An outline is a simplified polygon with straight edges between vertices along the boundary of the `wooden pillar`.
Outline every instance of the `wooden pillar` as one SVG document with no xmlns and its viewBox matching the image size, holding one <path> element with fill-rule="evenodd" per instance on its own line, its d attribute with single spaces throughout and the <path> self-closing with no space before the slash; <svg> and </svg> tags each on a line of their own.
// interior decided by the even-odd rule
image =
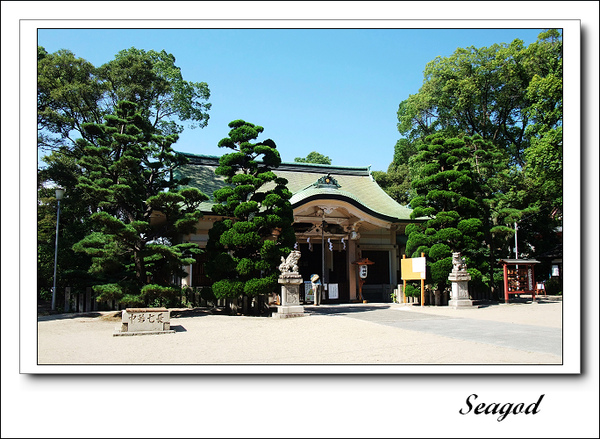
<svg viewBox="0 0 600 439">
<path fill-rule="evenodd" d="M 393 286 L 398 284 L 397 274 L 399 267 L 398 268 L 399 263 L 398 256 L 398 247 L 396 243 L 396 234 L 397 226 L 393 224 L 390 229 L 390 244 L 392 245 L 392 249 L 390 252 L 390 282 Z"/>
<path fill-rule="evenodd" d="M 407 303 L 407 298 L 405 293 L 406 291 L 406 281 L 407 280 L 403 279 L 403 302 L 406 303 Z M 406 259 L 406 255 L 404 253 L 403 255 L 403 259 Z"/>
<path fill-rule="evenodd" d="M 424 279 L 421 279 L 421 306 L 424 306 L 425 299 L 424 284 Z M 423 251 L 421 254 L 421 257 L 425 257 L 425 253 Z"/>
<path fill-rule="evenodd" d="M 349 293 L 349 300 L 352 301 L 357 300 L 357 276 L 356 265 L 351 262 L 357 259 L 356 250 L 356 241 L 348 239 L 348 269 Z"/>
<path fill-rule="evenodd" d="M 504 263 L 503 266 L 504 286 L 504 293 L 505 303 L 508 303 L 508 267 L 506 263 Z"/>
<path fill-rule="evenodd" d="M 535 298 L 536 288 L 537 286 L 535 280 L 534 270 L 534 266 L 535 265 L 531 264 L 531 275 L 530 284 L 532 285 L 531 290 L 532 288 L 532 303 L 535 302 Z"/>
</svg>

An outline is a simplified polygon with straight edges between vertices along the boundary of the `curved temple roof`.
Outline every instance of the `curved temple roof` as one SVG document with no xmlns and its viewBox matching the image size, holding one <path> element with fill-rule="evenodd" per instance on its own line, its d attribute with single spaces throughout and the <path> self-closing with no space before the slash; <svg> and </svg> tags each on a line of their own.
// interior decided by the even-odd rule
<svg viewBox="0 0 600 439">
<path fill-rule="evenodd" d="M 328 199 L 344 201 L 350 203 L 374 216 L 389 222 L 410 221 L 411 209 L 399 204 L 386 194 L 372 178 L 369 167 L 345 167 L 300 163 L 283 163 L 273 171 L 276 175 L 288 180 L 288 189 L 294 194 L 290 201 L 295 208 L 316 199 Z M 191 162 L 178 170 L 178 177 L 184 176 L 190 178 L 189 186 L 198 188 L 211 198 L 214 191 L 226 185 L 224 178 L 215 174 L 215 170 L 219 163 L 219 157 L 182 153 Z M 317 180 L 329 175 L 337 184 L 317 184 Z M 202 205 L 202 210 L 209 212 L 213 203 L 207 202 Z"/>
</svg>

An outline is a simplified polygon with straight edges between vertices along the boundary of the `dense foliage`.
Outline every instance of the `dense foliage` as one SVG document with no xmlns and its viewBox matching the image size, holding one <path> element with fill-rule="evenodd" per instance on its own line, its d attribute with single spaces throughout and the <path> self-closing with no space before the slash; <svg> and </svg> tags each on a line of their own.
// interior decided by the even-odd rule
<svg viewBox="0 0 600 439">
<path fill-rule="evenodd" d="M 500 281 L 496 260 L 502 257 L 514 257 L 513 248 L 515 228 L 518 224 L 519 257 L 541 257 L 561 248 L 562 201 L 562 36 L 558 30 L 552 29 L 541 33 L 535 43 L 525 46 L 521 40 L 479 48 L 459 48 L 450 57 L 439 57 L 426 65 L 421 89 L 400 104 L 398 112 L 398 129 L 403 138 L 397 142 L 394 159 L 387 172 L 374 173 L 375 178 L 388 194 L 403 204 L 409 203 L 419 215 L 424 215 L 434 222 L 440 213 L 457 212 L 458 216 L 444 226 L 457 229 L 459 222 L 468 218 L 480 221 L 480 234 L 466 247 L 459 241 L 438 242 L 439 228 L 412 226 L 407 229 L 409 244 L 408 253 L 435 248 L 431 270 L 436 282 L 444 280 L 436 268 L 451 250 L 462 250 L 468 254 L 473 274 L 487 287 L 492 287 Z M 447 192 L 452 184 L 475 202 L 475 211 L 461 212 L 460 198 Z M 460 166 L 476 184 L 474 188 L 455 183 Z M 441 166 L 437 154 L 455 160 L 453 172 Z M 463 142 L 470 153 L 457 157 L 452 146 Z M 539 275 L 546 276 L 549 266 L 541 266 Z M 440 198 L 450 201 L 446 206 L 438 204 Z"/>
<path fill-rule="evenodd" d="M 296 162 L 303 163 L 307 163 L 322 164 L 331 165 L 332 161 L 329 157 L 315 151 L 313 151 L 308 154 L 306 158 L 297 157 L 293 160 Z"/>
<path fill-rule="evenodd" d="M 408 225 L 406 231 L 408 238 L 406 253 L 416 258 L 424 252 L 430 263 L 430 275 L 432 282 L 442 289 L 447 285 L 447 278 L 452 266 L 452 252 L 459 251 L 466 257 L 475 288 L 480 288 L 489 283 L 493 275 L 489 263 L 490 252 L 494 251 L 491 226 L 489 220 L 493 194 L 489 186 L 494 180 L 488 177 L 495 171 L 491 165 L 495 162 L 499 162 L 504 154 L 496 151 L 493 143 L 483 141 L 478 135 L 471 138 L 449 138 L 439 133 L 427 137 L 419 147 L 416 155 L 412 159 L 410 163 L 421 169 L 420 176 L 411 182 L 416 194 L 411 200 L 413 219 L 422 218 L 423 222 Z M 495 233 L 499 234 L 504 230 L 494 229 Z"/>
<path fill-rule="evenodd" d="M 114 118 L 122 101 L 135 102 L 137 126 L 149 140 L 143 147 L 135 144 L 135 148 L 150 148 L 153 136 L 162 135 L 166 142 L 174 142 L 176 137 L 168 137 L 183 131 L 183 121 L 190 122 L 191 126 L 204 127 L 208 121 L 209 93 L 207 83 L 184 81 L 180 68 L 176 66 L 174 56 L 165 52 L 145 51 L 132 48 L 119 52 L 112 61 L 98 67 L 66 50 L 49 53 L 38 45 L 38 150 L 47 153 L 41 159 L 38 175 L 38 293 L 46 296 L 52 285 L 56 218 L 56 203 L 53 186 L 60 186 L 66 189 L 65 199 L 61 203 L 57 280 L 58 287 L 70 286 L 80 290 L 87 287 L 107 280 L 109 273 L 90 272 L 93 262 L 89 254 L 73 251 L 72 246 L 97 230 L 97 221 L 92 221 L 92 214 L 98 210 L 88 192 L 92 189 L 100 194 L 106 189 L 84 163 L 100 167 L 93 172 L 103 172 L 111 169 L 110 159 L 116 159 L 115 152 L 110 152 L 106 133 L 102 134 L 102 128 L 91 128 L 94 124 L 99 127 Z M 166 156 L 156 159 L 152 158 L 149 167 L 173 167 L 173 163 L 165 164 Z M 145 189 L 126 195 L 140 197 L 149 192 Z M 91 179 L 89 187 L 81 184 L 82 178 Z M 139 208 L 147 199 L 135 201 Z M 94 155 L 90 155 L 91 148 L 96 148 Z M 156 190 L 156 180 L 151 190 Z M 112 275 L 113 280 L 122 279 Z M 167 273 L 157 275 L 164 278 Z M 123 138 L 114 141 L 124 142 Z"/>
<path fill-rule="evenodd" d="M 181 267 L 195 262 L 194 255 L 200 251 L 195 244 L 178 243 L 179 236 L 193 232 L 201 214 L 199 204 L 208 198 L 193 187 L 177 190 L 182 181 L 173 178 L 173 171 L 186 162 L 185 157 L 173 151 L 172 146 L 178 135 L 163 136 L 158 134 L 132 101 L 117 102 L 116 114 L 107 116 L 105 124 L 82 124 L 87 137 L 94 139 L 95 143 L 79 140 L 84 153 L 78 162 L 80 173 L 76 187 L 81 192 L 81 200 L 89 206 L 92 231 L 73 246 L 74 250 L 88 255 L 92 262 L 89 272 L 96 276 L 94 290 L 100 300 L 116 300 L 129 305 L 166 304 L 178 291 L 176 277 L 185 275 Z"/>
<path fill-rule="evenodd" d="M 49 54 L 43 47 L 38 45 L 38 147 L 48 150 L 61 148 L 62 152 L 76 148 L 76 139 L 81 137 L 93 143 L 94 139 L 88 137 L 83 127 L 83 123 L 103 123 L 104 116 L 114 113 L 117 103 L 124 100 L 135 102 L 144 117 L 148 119 L 153 127 L 165 135 L 183 132 L 181 121 L 189 121 L 192 128 L 207 126 L 211 104 L 205 101 L 211 96 L 207 84 L 203 82 L 184 81 L 180 68 L 175 65 L 175 56 L 164 51 L 148 51 L 132 48 L 120 51 L 114 59 L 98 67 L 65 49 Z"/>
<path fill-rule="evenodd" d="M 281 257 L 288 255 L 295 241 L 293 226 L 293 211 L 289 201 L 292 195 L 286 186 L 287 180 L 276 176 L 271 170 L 279 166 L 281 159 L 275 143 L 269 139 L 262 142 L 252 143 L 263 131 L 262 127 L 240 120 L 230 122 L 229 137 L 220 140 L 219 146 L 233 151 L 221 157 L 216 173 L 225 177 L 228 186 L 215 191 L 213 212 L 224 217 L 209 230 L 207 274 L 214 280 L 213 291 L 217 298 L 237 299 L 244 296 L 252 298 L 274 292 L 277 286 L 278 268 Z"/>
<path fill-rule="evenodd" d="M 406 139 L 399 139 L 395 146 L 393 161 L 389 166 L 387 172 L 377 171 L 373 171 L 372 174 L 375 180 L 394 200 L 403 205 L 408 205 L 411 197 L 414 193 L 411 187 L 412 176 L 417 175 L 417 169 L 415 164 L 409 167 L 409 160 L 416 152 L 416 142 L 411 143 Z"/>
</svg>

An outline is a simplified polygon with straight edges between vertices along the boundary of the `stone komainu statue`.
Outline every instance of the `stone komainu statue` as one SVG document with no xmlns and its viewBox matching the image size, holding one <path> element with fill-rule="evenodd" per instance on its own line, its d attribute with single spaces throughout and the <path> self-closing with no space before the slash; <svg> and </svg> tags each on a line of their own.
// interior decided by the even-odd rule
<svg viewBox="0 0 600 439">
<path fill-rule="evenodd" d="M 460 256 L 460 252 L 453 252 L 452 255 L 452 271 L 456 272 L 459 271 L 466 271 L 466 265 L 465 258 Z"/>
<path fill-rule="evenodd" d="M 282 263 L 279 266 L 279 270 L 282 275 L 298 274 L 298 262 L 300 258 L 300 251 L 294 249 L 287 257 L 285 260 L 283 256 L 281 258 Z"/>
</svg>

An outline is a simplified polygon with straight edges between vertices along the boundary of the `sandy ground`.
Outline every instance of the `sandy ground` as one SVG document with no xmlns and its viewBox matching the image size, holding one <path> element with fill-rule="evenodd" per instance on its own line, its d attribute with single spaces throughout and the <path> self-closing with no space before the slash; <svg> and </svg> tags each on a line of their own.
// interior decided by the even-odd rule
<svg viewBox="0 0 600 439">
<path fill-rule="evenodd" d="M 404 329 L 340 315 L 311 315 L 299 318 L 279 319 L 260 317 L 213 315 L 204 310 L 171 310 L 171 327 L 177 331 L 171 334 L 114 337 L 113 333 L 121 320 L 112 312 L 98 313 L 94 316 L 76 315 L 47 316 L 38 318 L 38 364 L 60 364 L 67 365 L 90 364 L 102 365 L 111 364 L 397 364 L 560 364 L 561 358 L 555 355 L 497 346 Z M 428 314 L 557 328 L 561 327 L 562 301 L 539 304 L 525 303 L 487 306 L 482 308 L 453 310 L 446 307 L 426 307 L 394 304 L 390 307 L 397 313 Z"/>
</svg>

